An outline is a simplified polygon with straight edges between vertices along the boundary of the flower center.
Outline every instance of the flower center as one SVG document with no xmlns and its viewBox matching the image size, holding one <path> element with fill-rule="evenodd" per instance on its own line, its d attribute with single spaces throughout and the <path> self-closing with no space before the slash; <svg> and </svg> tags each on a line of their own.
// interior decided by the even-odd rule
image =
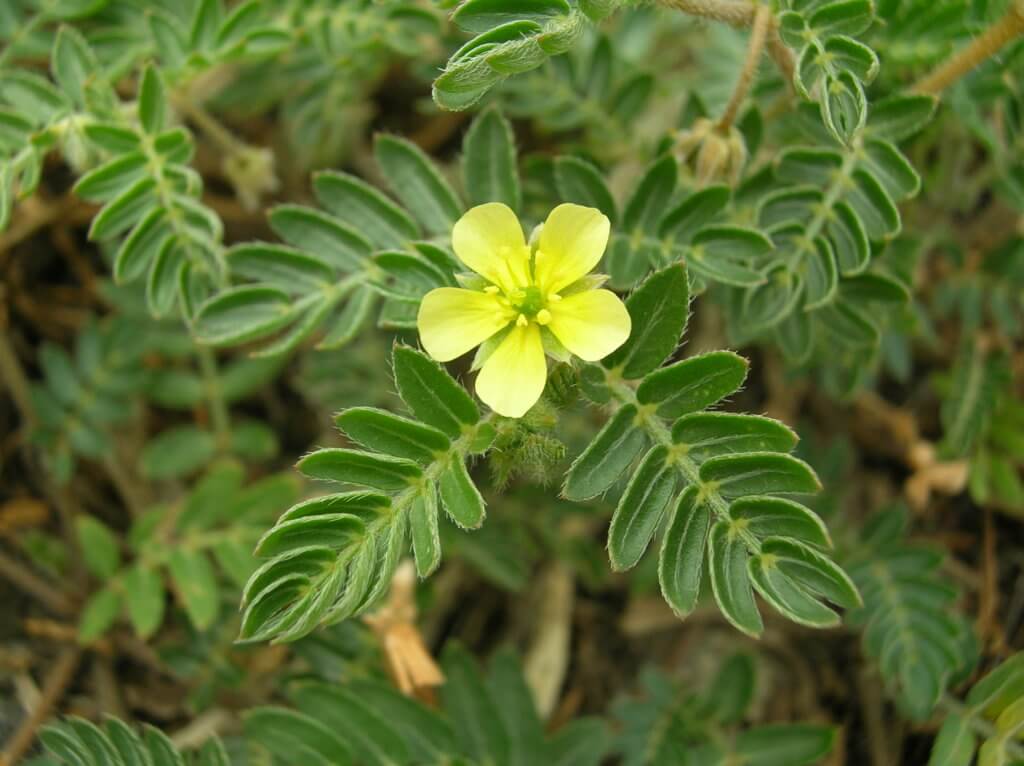
<svg viewBox="0 0 1024 766">
<path fill-rule="evenodd" d="M 519 290 L 515 296 L 517 300 L 515 307 L 517 311 L 529 318 L 535 317 L 538 313 L 544 309 L 546 302 L 543 295 L 538 287 L 534 286 L 529 286 Z"/>
</svg>

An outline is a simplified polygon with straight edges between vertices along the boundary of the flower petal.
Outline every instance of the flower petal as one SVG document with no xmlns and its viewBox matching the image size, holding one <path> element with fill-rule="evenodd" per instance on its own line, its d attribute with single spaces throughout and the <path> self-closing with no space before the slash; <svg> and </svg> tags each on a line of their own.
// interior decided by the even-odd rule
<svg viewBox="0 0 1024 766">
<path fill-rule="evenodd" d="M 477 346 L 507 325 L 516 316 L 509 308 L 501 304 L 497 295 L 458 288 L 444 287 L 432 290 L 423 298 L 419 310 L 417 322 L 423 346 L 429 355 L 439 361 L 450 361 Z"/>
<path fill-rule="evenodd" d="M 521 417 L 538 401 L 545 387 L 547 372 L 539 325 L 531 323 L 526 326 L 515 326 L 484 364 L 476 380 L 476 391 L 481 400 L 497 413 L 504 416 L 516 418 Z"/>
<path fill-rule="evenodd" d="M 593 290 L 568 296 L 559 301 L 548 304 L 552 319 L 547 326 L 568 350 L 585 361 L 599 361 L 626 342 L 631 332 L 631 318 L 623 302 L 613 293 L 607 290 Z"/>
<path fill-rule="evenodd" d="M 455 253 L 466 266 L 507 292 L 528 284 L 529 266 L 529 253 L 520 223 L 514 212 L 507 206 L 501 203 L 488 203 L 471 208 L 457 221 L 452 232 L 452 246 Z"/>
<path fill-rule="evenodd" d="M 566 203 L 558 206 L 550 213 L 541 230 L 535 268 L 536 282 L 544 291 L 556 293 L 586 275 L 597 266 L 607 245 L 610 231 L 610 220 L 595 208 Z"/>
</svg>

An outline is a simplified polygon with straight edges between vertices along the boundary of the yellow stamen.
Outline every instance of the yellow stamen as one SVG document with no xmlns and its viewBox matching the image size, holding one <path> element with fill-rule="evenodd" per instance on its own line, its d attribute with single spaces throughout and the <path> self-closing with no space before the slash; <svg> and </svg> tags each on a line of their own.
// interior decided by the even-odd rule
<svg viewBox="0 0 1024 766">
<path fill-rule="evenodd" d="M 524 327 L 528 326 L 529 322 L 527 318 L 524 314 L 519 314 L 516 321 L 517 326 Z"/>
<path fill-rule="evenodd" d="M 535 317 L 538 324 L 543 326 L 549 324 L 552 318 L 550 312 L 546 309 L 542 309 L 536 313 L 536 317 Z"/>
</svg>

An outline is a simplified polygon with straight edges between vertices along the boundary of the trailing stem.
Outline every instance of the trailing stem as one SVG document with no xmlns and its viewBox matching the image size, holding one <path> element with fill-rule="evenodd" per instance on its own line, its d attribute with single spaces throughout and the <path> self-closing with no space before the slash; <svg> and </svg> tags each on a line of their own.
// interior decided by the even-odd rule
<svg viewBox="0 0 1024 766">
<path fill-rule="evenodd" d="M 968 45 L 913 86 L 912 91 L 923 94 L 939 95 L 947 88 L 974 69 L 998 53 L 1006 46 L 1018 38 L 1024 36 L 1024 0 L 1015 0 L 1009 8 L 1004 16 Z"/>
<path fill-rule="evenodd" d="M 755 79 L 757 71 L 764 49 L 767 37 L 768 29 L 773 18 L 771 11 L 766 5 L 759 5 L 753 20 L 747 54 L 744 64 L 730 99 L 718 123 L 718 129 L 726 135 L 734 123 Z"/>
<path fill-rule="evenodd" d="M 777 19 L 765 5 L 745 0 L 659 0 L 664 6 L 676 9 L 693 16 L 720 22 L 739 28 L 754 26 L 759 16 L 765 15 L 764 45 L 787 81 L 792 82 L 795 66 L 794 54 L 779 36 Z"/>
</svg>

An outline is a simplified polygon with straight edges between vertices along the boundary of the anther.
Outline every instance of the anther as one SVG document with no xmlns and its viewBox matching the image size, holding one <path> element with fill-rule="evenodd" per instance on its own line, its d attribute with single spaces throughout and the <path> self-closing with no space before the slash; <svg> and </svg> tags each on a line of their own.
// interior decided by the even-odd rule
<svg viewBox="0 0 1024 766">
<path fill-rule="evenodd" d="M 546 309 L 542 309 L 538 311 L 535 318 L 538 324 L 543 325 L 549 324 L 552 318 L 551 313 Z"/>
<path fill-rule="evenodd" d="M 517 318 L 516 322 L 517 326 L 524 327 L 528 326 L 529 322 L 525 315 L 520 313 Z"/>
</svg>

